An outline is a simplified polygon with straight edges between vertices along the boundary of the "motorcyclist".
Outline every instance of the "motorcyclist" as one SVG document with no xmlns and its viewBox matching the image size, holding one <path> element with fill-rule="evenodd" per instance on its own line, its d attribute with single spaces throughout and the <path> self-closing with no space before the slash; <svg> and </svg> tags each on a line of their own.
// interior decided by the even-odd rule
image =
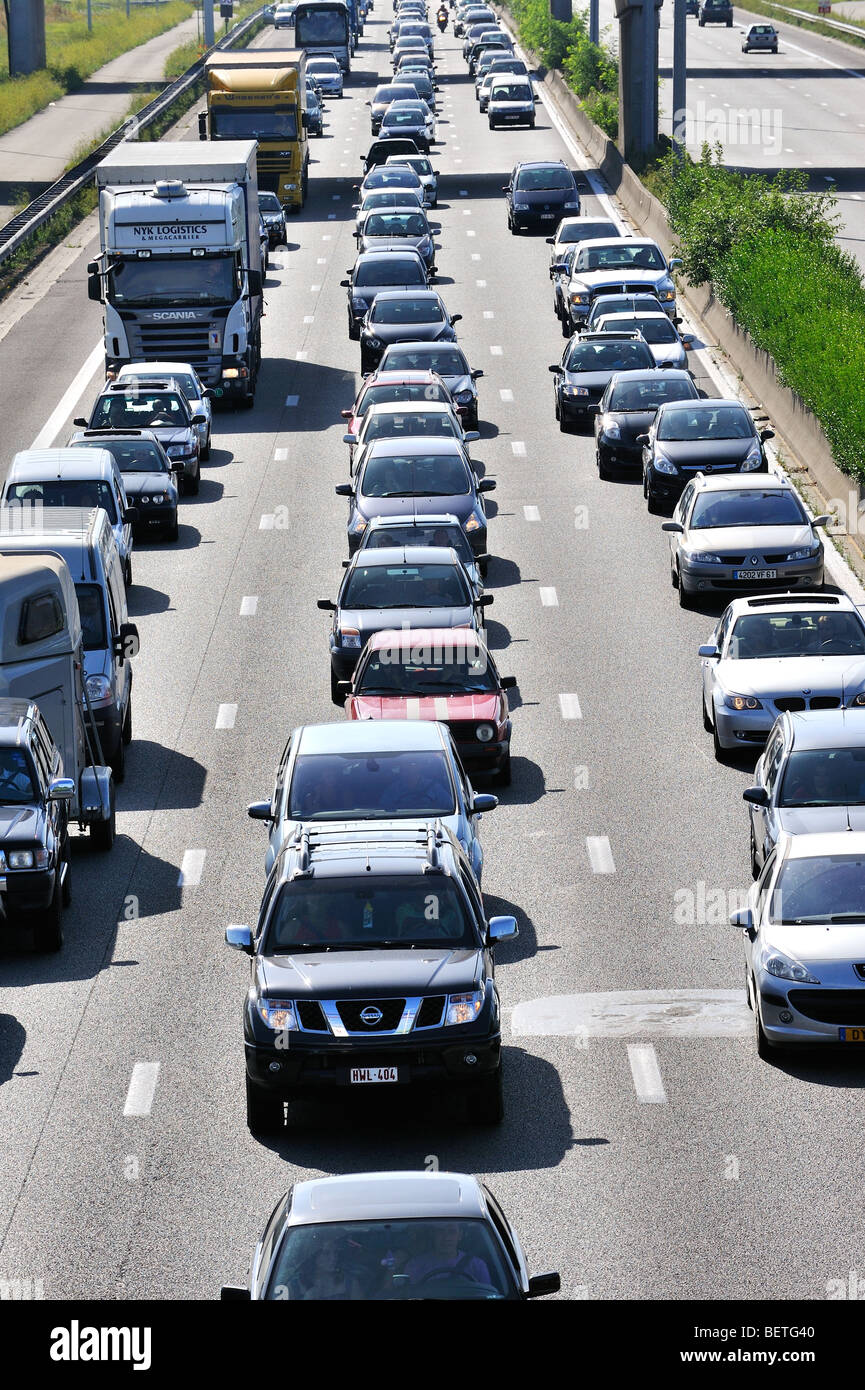
<svg viewBox="0 0 865 1390">
<path fill-rule="evenodd" d="M 449 17 L 449 12 L 445 4 L 442 3 L 437 13 L 437 21 L 440 32 L 444 32 L 447 26 Z"/>
</svg>

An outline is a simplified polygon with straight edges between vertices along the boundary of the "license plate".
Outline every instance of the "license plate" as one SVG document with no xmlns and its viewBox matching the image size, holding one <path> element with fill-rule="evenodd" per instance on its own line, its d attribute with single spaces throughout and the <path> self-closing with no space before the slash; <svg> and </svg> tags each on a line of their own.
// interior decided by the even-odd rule
<svg viewBox="0 0 865 1390">
<path fill-rule="evenodd" d="M 556 214 L 552 213 L 541 213 L 540 216 L 542 220 L 553 220 Z"/>
<path fill-rule="evenodd" d="M 851 1043 L 865 1043 L 865 1028 L 847 1028 L 841 1027 L 839 1030 L 839 1041 Z"/>
<path fill-rule="evenodd" d="M 398 1067 L 384 1067 L 350 1068 L 350 1084 L 393 1083 L 399 1082 Z"/>
<path fill-rule="evenodd" d="M 759 570 L 738 570 L 734 571 L 734 578 L 742 580 L 754 580 L 775 579 L 778 572 L 774 569 L 761 569 Z"/>
</svg>

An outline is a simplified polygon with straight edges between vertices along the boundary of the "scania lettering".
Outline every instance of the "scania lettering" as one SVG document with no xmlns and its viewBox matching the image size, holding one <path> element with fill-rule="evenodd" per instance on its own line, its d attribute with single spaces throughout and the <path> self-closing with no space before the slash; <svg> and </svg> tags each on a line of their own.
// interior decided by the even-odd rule
<svg viewBox="0 0 865 1390">
<path fill-rule="evenodd" d="M 257 139 L 257 188 L 275 193 L 283 206 L 299 212 L 308 191 L 309 163 L 306 103 L 306 54 L 301 50 L 256 50 L 214 55 L 204 65 L 208 83 L 207 110 L 199 115 L 200 138 L 217 141 Z"/>
<path fill-rule="evenodd" d="M 345 75 L 350 72 L 351 32 L 351 22 L 348 7 L 339 0 L 305 0 L 295 9 L 295 43 L 297 48 L 305 49 L 308 57 L 329 54 L 335 57 Z"/>
<path fill-rule="evenodd" d="M 88 296 L 104 304 L 106 370 L 113 372 L 133 361 L 180 361 L 192 363 L 204 383 L 232 401 L 252 406 L 260 362 L 262 284 L 255 140 L 248 139 L 204 145 L 198 142 L 121 143 L 95 169 L 99 197 L 100 257 L 88 265 Z"/>
</svg>

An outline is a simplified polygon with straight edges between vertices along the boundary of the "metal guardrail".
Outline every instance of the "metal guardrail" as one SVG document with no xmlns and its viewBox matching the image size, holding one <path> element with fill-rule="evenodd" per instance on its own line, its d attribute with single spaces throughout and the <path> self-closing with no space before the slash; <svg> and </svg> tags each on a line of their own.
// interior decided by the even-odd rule
<svg viewBox="0 0 865 1390">
<path fill-rule="evenodd" d="M 775 3 L 771 0 L 765 0 L 769 7 L 808 21 L 821 24 L 833 29 L 865 39 L 865 27 L 847 24 L 821 15 L 792 8 L 781 4 Z"/>
<path fill-rule="evenodd" d="M 191 88 L 203 73 L 206 59 L 211 53 L 230 48 L 245 36 L 253 25 L 262 17 L 267 7 L 263 5 L 220 40 L 191 67 L 133 116 L 129 117 L 99 146 L 32 201 L 0 229 L 0 266 L 14 254 L 21 245 L 88 184 L 96 167 L 107 154 L 120 143 L 145 129 L 166 112 L 176 100 Z"/>
</svg>

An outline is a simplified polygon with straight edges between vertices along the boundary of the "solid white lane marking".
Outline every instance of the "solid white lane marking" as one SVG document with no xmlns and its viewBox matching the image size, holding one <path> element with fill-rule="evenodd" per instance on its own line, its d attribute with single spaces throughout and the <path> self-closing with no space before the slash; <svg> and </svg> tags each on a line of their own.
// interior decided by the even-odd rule
<svg viewBox="0 0 865 1390">
<path fill-rule="evenodd" d="M 259 523 L 259 530 L 267 530 L 274 529 L 275 519 L 275 514 L 271 513 L 272 514 L 262 514 Z"/>
<path fill-rule="evenodd" d="M 160 1065 L 157 1061 L 134 1064 L 123 1113 L 126 1117 L 146 1117 L 151 1112 Z"/>
<path fill-rule="evenodd" d="M 663 1103 L 667 1100 L 654 1047 L 650 1045 L 632 1045 L 628 1046 L 628 1056 L 637 1097 L 642 1103 Z"/>
<path fill-rule="evenodd" d="M 195 849 L 185 851 L 183 857 L 177 883 L 178 887 L 195 886 L 200 883 L 207 850 Z"/>
<path fill-rule="evenodd" d="M 258 596 L 244 596 L 242 599 L 239 612 L 239 616 L 253 616 L 257 614 Z"/>
<path fill-rule="evenodd" d="M 310 292 L 314 293 L 318 293 L 322 288 L 320 284 L 314 284 L 310 286 Z"/>
<path fill-rule="evenodd" d="M 502 388 L 499 392 L 501 401 L 506 403 L 513 402 L 514 398 L 512 389 L 507 388 Z"/>
<path fill-rule="evenodd" d="M 287 460 L 288 454 L 288 448 L 276 448 L 274 452 L 274 460 L 281 462 Z"/>
<path fill-rule="evenodd" d="M 499 345 L 492 345 L 490 348 L 491 355 L 499 356 L 503 355 L 503 348 Z"/>
<path fill-rule="evenodd" d="M 463 210 L 463 215 L 466 216 L 472 215 L 472 210 L 467 208 Z"/>
<path fill-rule="evenodd" d="M 533 505 L 527 505 L 523 507 L 524 517 L 526 521 L 535 522 L 540 520 L 540 512 L 538 507 Z"/>
<path fill-rule="evenodd" d="M 578 697 L 576 693 L 560 693 L 558 697 L 562 716 L 565 719 L 578 719 L 582 718 L 582 713 Z"/>
<path fill-rule="evenodd" d="M 480 253 L 471 253 L 471 259 L 474 261 L 480 261 L 481 257 Z"/>
<path fill-rule="evenodd" d="M 225 703 L 219 705 L 215 726 L 216 730 L 227 729 L 234 729 L 238 707 L 237 703 Z"/>
<path fill-rule="evenodd" d="M 615 866 L 609 839 L 605 836 L 587 836 L 586 843 L 591 867 L 593 872 L 597 874 L 615 874 Z"/>
<path fill-rule="evenodd" d="M 322 265 L 327 263 L 327 257 L 318 257 L 317 260 L 317 264 Z"/>
<path fill-rule="evenodd" d="M 99 366 L 104 360 L 104 343 L 100 340 L 91 352 L 30 446 L 34 449 L 48 448 L 53 444 L 59 430 L 66 420 Z"/>
<path fill-rule="evenodd" d="M 299 395 L 288 395 L 285 399 L 285 406 L 291 408 L 297 406 L 299 401 Z"/>
<path fill-rule="evenodd" d="M 512 451 L 515 456 L 524 457 L 526 456 L 526 446 L 523 441 L 515 440 L 511 444 Z"/>
<path fill-rule="evenodd" d="M 558 599 L 555 587 L 545 587 L 541 586 L 539 590 L 542 606 L 550 606 L 548 607 L 558 606 Z"/>
<path fill-rule="evenodd" d="M 741 1038 L 753 1031 L 753 1025 L 743 990 L 669 989 L 565 994 L 527 1000 L 515 1006 L 512 1012 L 512 1031 L 517 1036 L 568 1036 L 576 1034 L 609 1038 L 694 1037 Z"/>
</svg>

